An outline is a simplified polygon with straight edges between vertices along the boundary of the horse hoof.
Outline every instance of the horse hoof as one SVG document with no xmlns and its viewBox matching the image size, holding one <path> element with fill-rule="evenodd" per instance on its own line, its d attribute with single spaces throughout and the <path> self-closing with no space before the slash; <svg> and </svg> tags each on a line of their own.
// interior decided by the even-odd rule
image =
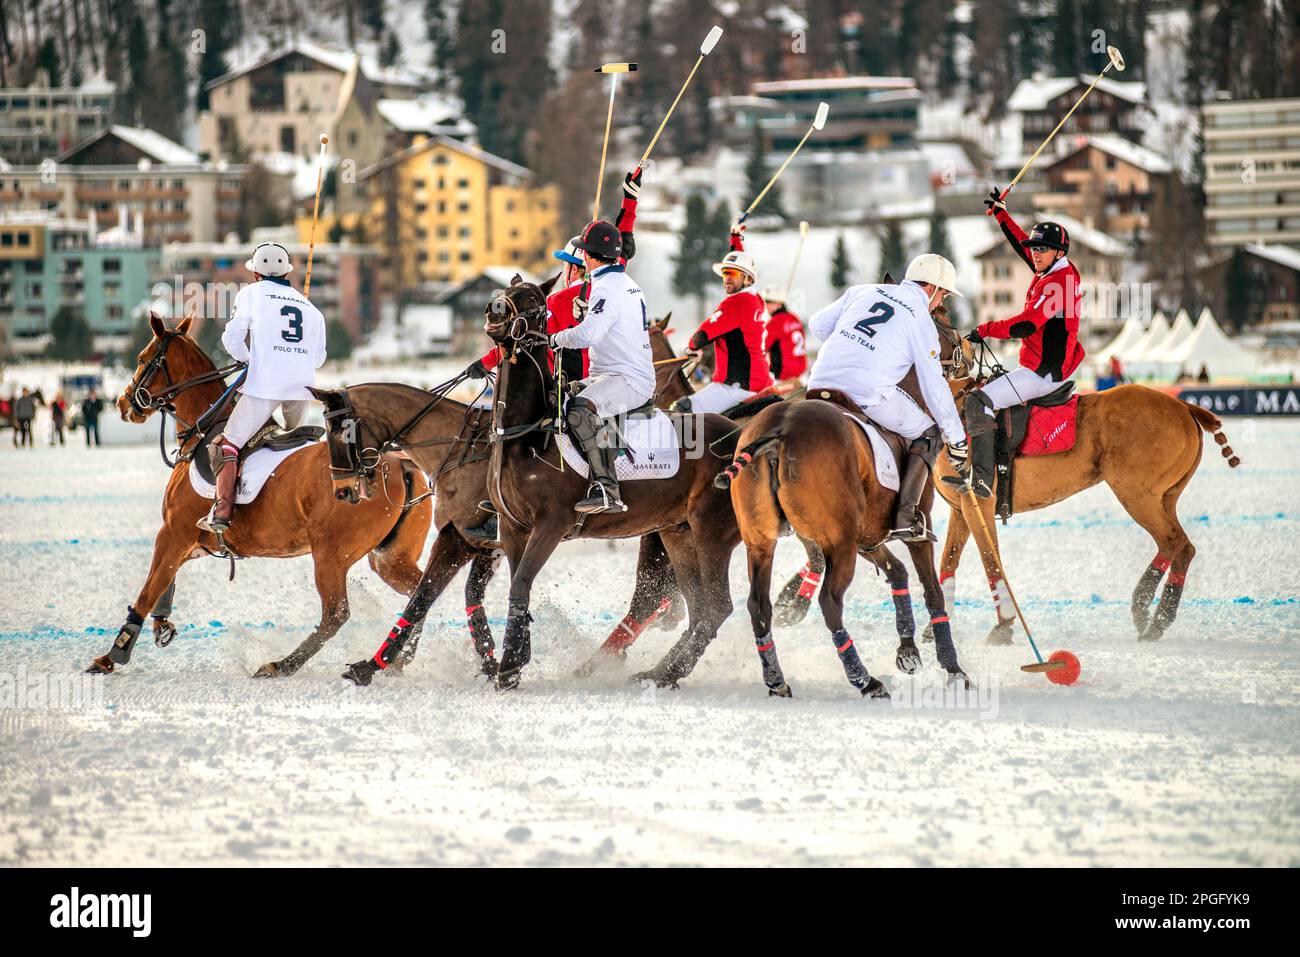
<svg viewBox="0 0 1300 957">
<path fill-rule="evenodd" d="M 511 691 L 517 689 L 521 679 L 521 669 L 516 669 L 509 671 L 504 671 L 498 670 L 495 676 L 495 686 L 498 691 Z"/>
<path fill-rule="evenodd" d="M 480 675 L 490 678 L 495 678 L 499 671 L 499 664 L 493 655 L 489 654 L 480 660 Z"/>
<path fill-rule="evenodd" d="M 786 681 L 778 688 L 768 688 L 768 697 L 793 698 L 792 690 Z"/>
<path fill-rule="evenodd" d="M 159 620 L 156 619 L 154 623 L 154 639 L 157 647 L 164 648 L 170 645 L 177 635 L 177 629 L 174 624 L 165 619 Z"/>
<path fill-rule="evenodd" d="M 865 688 L 861 689 L 861 693 L 864 698 L 881 699 L 887 699 L 891 697 L 889 691 L 879 679 L 871 677 L 868 682 Z"/>
<path fill-rule="evenodd" d="M 1164 630 L 1149 625 L 1145 630 L 1139 633 L 1137 640 L 1140 642 L 1152 642 L 1160 640 Z"/>
<path fill-rule="evenodd" d="M 253 673 L 252 677 L 257 678 L 275 678 L 281 675 L 277 662 L 268 662 L 262 666 Z"/>
<path fill-rule="evenodd" d="M 900 650 L 897 655 L 896 660 L 896 666 L 902 672 L 909 675 L 915 674 L 921 668 L 922 662 L 921 657 L 916 649 L 914 648 L 907 650 Z"/>
<path fill-rule="evenodd" d="M 371 684 L 376 667 L 370 659 L 349 664 L 346 671 L 342 673 L 341 677 L 359 687 L 365 687 Z"/>
<path fill-rule="evenodd" d="M 115 666 L 109 657 L 106 655 L 95 658 L 90 666 L 86 669 L 84 673 L 89 674 L 113 674 Z"/>
<path fill-rule="evenodd" d="M 1013 630 L 1011 624 L 1001 622 L 990 631 L 986 642 L 991 645 L 1010 645 L 1013 641 Z"/>
<path fill-rule="evenodd" d="M 658 669 L 634 674 L 630 679 L 631 683 L 638 684 L 653 683 L 655 687 L 678 691 L 678 684 L 677 679 Z"/>
<path fill-rule="evenodd" d="M 971 690 L 974 686 L 970 679 L 964 672 L 958 670 L 953 672 L 949 672 L 947 676 L 947 682 L 950 687 L 957 687 L 966 690 Z"/>
<path fill-rule="evenodd" d="M 922 642 L 934 642 L 934 634 L 932 625 L 927 624 L 922 633 L 921 638 Z"/>
</svg>

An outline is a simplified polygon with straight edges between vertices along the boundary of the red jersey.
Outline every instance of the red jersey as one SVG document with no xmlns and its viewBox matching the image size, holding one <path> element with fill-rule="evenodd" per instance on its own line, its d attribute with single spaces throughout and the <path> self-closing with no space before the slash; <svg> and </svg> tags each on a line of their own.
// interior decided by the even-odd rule
<svg viewBox="0 0 1300 957">
<path fill-rule="evenodd" d="M 807 365 L 805 332 L 800 317 L 782 307 L 770 315 L 765 326 L 764 348 L 772 377 L 777 380 L 797 378 L 805 373 Z"/>
<path fill-rule="evenodd" d="M 1077 268 L 1064 257 L 1045 273 L 1034 277 L 1027 292 L 1024 311 L 1005 320 L 984 322 L 976 329 L 985 338 L 1007 339 L 1016 338 L 1023 340 L 1019 355 L 1020 365 L 1054 381 L 1062 381 L 1070 376 L 1082 362 L 1085 354 L 1078 338 L 1081 309 L 1081 281 Z M 1032 261 L 1021 243 L 1026 234 L 1005 210 L 998 210 L 997 220 L 1009 242 L 1032 269 Z"/>
<path fill-rule="evenodd" d="M 573 315 L 573 304 L 584 283 L 580 281 L 551 294 L 547 299 L 548 310 L 547 327 L 548 334 L 553 334 L 577 325 Z M 588 350 L 564 350 L 566 377 L 572 380 L 586 378 L 589 366 Z M 500 347 L 494 347 L 480 359 L 486 370 L 490 371 L 496 368 L 501 358 Z M 554 368 L 553 357 L 551 359 L 552 371 Z"/>
<path fill-rule="evenodd" d="M 696 351 L 709 342 L 714 342 L 716 358 L 713 381 L 735 385 L 754 392 L 762 391 L 772 385 L 772 379 L 763 350 L 765 303 L 759 295 L 746 289 L 724 297 L 716 309 L 690 338 L 689 346 Z"/>
</svg>

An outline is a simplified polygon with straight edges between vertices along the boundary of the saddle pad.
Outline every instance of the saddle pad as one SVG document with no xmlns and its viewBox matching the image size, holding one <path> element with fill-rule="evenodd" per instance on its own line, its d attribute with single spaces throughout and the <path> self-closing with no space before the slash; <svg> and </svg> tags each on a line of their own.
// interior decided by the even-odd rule
<svg viewBox="0 0 1300 957">
<path fill-rule="evenodd" d="M 1076 420 L 1078 396 L 1074 396 L 1071 400 L 1062 405 L 1046 407 L 1030 405 L 1028 423 L 1024 438 L 1016 451 L 1018 456 L 1031 456 L 1058 453 L 1072 449 L 1076 440 Z"/>
<path fill-rule="evenodd" d="M 671 418 L 662 411 L 656 411 L 653 417 L 636 417 L 625 420 L 624 434 L 628 447 L 624 454 L 619 454 L 614 462 L 618 481 L 671 478 L 676 475 L 680 466 L 679 439 Z M 560 439 L 564 463 L 585 479 L 590 471 L 585 458 L 572 443 L 566 432 Z"/>
<path fill-rule="evenodd" d="M 877 479 L 883 487 L 896 492 L 900 490 L 900 480 L 897 463 L 893 452 L 888 443 L 875 426 L 845 411 L 843 414 L 862 429 L 869 439 L 876 467 Z"/>
<path fill-rule="evenodd" d="M 264 448 L 254 451 L 243 461 L 237 483 L 236 504 L 245 505 L 254 501 L 269 477 L 273 474 L 278 465 L 288 458 L 321 443 L 308 443 L 292 449 L 277 451 Z M 192 489 L 201 497 L 212 500 L 215 496 L 215 486 L 202 478 L 192 464 L 188 471 Z"/>
</svg>

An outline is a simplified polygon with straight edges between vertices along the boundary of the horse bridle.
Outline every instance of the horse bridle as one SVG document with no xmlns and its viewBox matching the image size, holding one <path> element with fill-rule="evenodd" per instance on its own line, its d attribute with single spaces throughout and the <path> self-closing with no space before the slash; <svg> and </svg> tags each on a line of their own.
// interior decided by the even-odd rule
<svg viewBox="0 0 1300 957">
<path fill-rule="evenodd" d="M 932 316 L 937 333 L 952 349 L 948 359 L 938 358 L 946 379 L 958 379 L 965 378 L 972 370 L 972 365 L 966 358 L 962 344 L 963 340 L 960 334 L 950 325 L 941 322 Z"/>
</svg>

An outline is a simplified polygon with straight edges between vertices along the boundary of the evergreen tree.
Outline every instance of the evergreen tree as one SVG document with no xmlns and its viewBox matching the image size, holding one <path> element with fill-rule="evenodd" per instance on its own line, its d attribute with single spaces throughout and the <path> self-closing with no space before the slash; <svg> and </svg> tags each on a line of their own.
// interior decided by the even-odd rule
<svg viewBox="0 0 1300 957">
<path fill-rule="evenodd" d="M 882 278 L 885 272 L 891 272 L 896 279 L 902 276 L 908 264 L 908 254 L 901 224 L 898 220 L 890 220 L 886 225 L 881 241 L 881 258 L 877 272 Z"/>
<path fill-rule="evenodd" d="M 225 56 L 235 40 L 238 9 L 234 0 L 198 0 L 198 24 L 203 33 L 204 46 L 198 64 L 198 86 L 196 108 L 200 111 L 208 110 L 210 104 L 209 93 L 205 88 L 207 83 L 227 72 Z"/>
<path fill-rule="evenodd" d="M 1077 0 L 1054 0 L 1052 14 L 1048 25 L 1049 37 L 1048 48 L 1052 53 L 1052 63 L 1055 74 L 1059 76 L 1071 76 L 1080 72 L 1081 29 Z"/>
<path fill-rule="evenodd" d="M 936 203 L 936 207 L 930 219 L 929 228 L 929 251 L 942 256 L 951 261 L 953 260 L 952 247 L 948 229 L 947 218 L 938 208 Z"/>
<path fill-rule="evenodd" d="M 1224 297 L 1226 315 L 1219 318 L 1237 332 L 1256 323 L 1258 310 L 1256 284 L 1250 274 L 1247 255 L 1242 247 L 1236 247 L 1224 273 Z"/>
<path fill-rule="evenodd" d="M 214 363 L 219 367 L 229 364 L 233 361 L 222 344 L 221 337 L 224 327 L 224 322 L 214 317 L 209 317 L 202 320 L 196 339 L 203 350 Z"/>
<path fill-rule="evenodd" d="M 52 359 L 66 362 L 79 361 L 92 358 L 94 354 L 92 330 L 84 315 L 66 306 L 61 306 L 51 320 L 50 326 L 51 340 L 47 347 L 47 356 Z"/>
<path fill-rule="evenodd" d="M 745 169 L 747 181 L 747 196 L 751 199 L 756 198 L 766 185 L 772 172 L 767 163 L 765 141 L 761 128 L 755 125 L 750 154 Z M 767 214 L 786 217 L 782 202 L 780 181 L 769 190 L 758 210 L 760 215 Z"/>
<path fill-rule="evenodd" d="M 51 87 L 61 86 L 62 72 L 57 47 L 53 36 L 48 36 L 42 44 L 36 58 L 36 68 L 45 72 L 48 82 Z"/>
<path fill-rule="evenodd" d="M 144 101 L 148 109 L 148 125 L 162 134 L 178 142 L 182 138 L 185 115 L 189 100 L 189 81 L 185 56 L 176 38 L 174 27 L 170 20 L 170 5 L 168 0 L 157 0 L 159 30 L 155 50 L 147 69 L 147 96 Z"/>
<path fill-rule="evenodd" d="M 695 297 L 701 312 L 703 308 L 702 299 L 713 277 L 711 266 L 715 259 L 713 252 L 717 239 L 713 232 L 713 218 L 703 197 L 693 193 L 687 200 L 685 206 L 685 219 L 680 236 L 678 253 L 673 259 L 674 269 L 672 279 L 672 285 L 675 295 Z"/>
<path fill-rule="evenodd" d="M 452 67 L 452 39 L 443 0 L 424 0 L 424 15 L 426 38 L 432 52 L 431 62 L 437 71 L 437 84 L 440 89 L 445 89 Z"/>
<path fill-rule="evenodd" d="M 837 236 L 831 263 L 830 280 L 832 291 L 837 293 L 847 288 L 851 280 L 852 266 L 848 257 L 848 252 L 844 236 L 841 232 Z"/>
<path fill-rule="evenodd" d="M 326 354 L 332 359 L 341 360 L 349 358 L 353 349 L 353 339 L 343 324 L 338 318 L 333 318 L 327 323 L 326 338 Z"/>
<path fill-rule="evenodd" d="M 397 64 L 401 54 L 401 46 L 395 34 L 390 31 L 386 33 L 384 44 L 380 56 L 381 65 L 387 67 L 391 67 Z"/>
<path fill-rule="evenodd" d="M 243 240 L 248 241 L 254 228 L 277 225 L 284 221 L 286 213 L 282 192 L 273 181 L 270 173 L 259 163 L 251 163 L 242 184 L 237 224 L 239 234 Z"/>
<path fill-rule="evenodd" d="M 379 40 L 385 31 L 384 6 L 383 0 L 360 0 L 361 14 L 362 21 L 370 31 L 373 38 Z"/>
</svg>

